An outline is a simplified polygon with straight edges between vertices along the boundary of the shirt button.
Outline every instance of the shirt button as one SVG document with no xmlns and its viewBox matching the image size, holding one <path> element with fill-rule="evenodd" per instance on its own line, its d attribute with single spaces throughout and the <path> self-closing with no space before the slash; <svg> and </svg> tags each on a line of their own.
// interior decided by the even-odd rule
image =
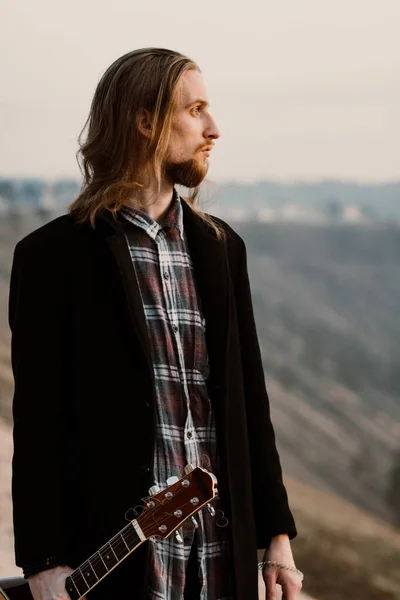
<svg viewBox="0 0 400 600">
<path fill-rule="evenodd" d="M 169 273 L 166 271 L 163 273 L 164 279 L 168 280 L 169 278 Z"/>
<path fill-rule="evenodd" d="M 188 431 L 187 433 L 187 437 L 188 439 L 192 439 L 193 436 L 192 431 Z"/>
<path fill-rule="evenodd" d="M 178 332 L 178 327 L 177 325 L 173 325 L 172 328 L 175 333 Z"/>
</svg>

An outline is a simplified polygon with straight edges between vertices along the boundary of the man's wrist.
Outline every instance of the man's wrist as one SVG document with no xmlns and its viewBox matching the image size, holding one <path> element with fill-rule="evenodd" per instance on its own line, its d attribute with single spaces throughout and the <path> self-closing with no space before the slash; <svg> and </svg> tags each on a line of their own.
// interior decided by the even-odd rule
<svg viewBox="0 0 400 600">
<path fill-rule="evenodd" d="M 284 533 L 283 534 L 279 534 L 274 536 L 271 538 L 271 542 L 274 541 L 278 541 L 289 540 L 289 538 L 288 534 Z"/>
<path fill-rule="evenodd" d="M 273 544 L 284 542 L 284 543 L 289 542 L 290 544 L 290 539 L 288 534 L 284 533 L 285 534 L 279 534 L 271 538 L 270 545 L 266 548 L 258 549 L 257 552 L 258 561 L 264 560 L 265 555 L 269 549 L 272 543 Z"/>
<path fill-rule="evenodd" d="M 276 547 L 289 546 L 290 548 L 290 539 L 288 534 L 279 534 L 272 537 L 269 545 L 267 549 L 265 549 L 265 553 L 272 548 Z"/>
</svg>

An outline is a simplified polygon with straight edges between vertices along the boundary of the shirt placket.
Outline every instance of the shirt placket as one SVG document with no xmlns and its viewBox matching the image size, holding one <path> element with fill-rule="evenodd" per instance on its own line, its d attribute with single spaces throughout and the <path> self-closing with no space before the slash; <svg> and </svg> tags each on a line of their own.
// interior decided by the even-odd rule
<svg viewBox="0 0 400 600">
<path fill-rule="evenodd" d="M 195 441 L 196 437 L 196 432 L 190 408 L 190 398 L 185 371 L 185 367 L 184 354 L 180 335 L 178 313 L 179 308 L 174 301 L 176 295 L 174 294 L 175 276 L 171 259 L 171 253 L 166 239 L 166 235 L 164 231 L 160 230 L 157 236 L 157 244 L 162 283 L 165 300 L 168 319 L 172 329 L 174 342 L 176 346 L 178 359 L 178 370 L 184 398 L 187 408 L 187 412 L 184 427 L 184 444 L 187 463 L 197 463 L 198 459 L 198 454 Z"/>
<path fill-rule="evenodd" d="M 159 260 L 163 290 L 166 306 L 167 315 L 173 334 L 173 339 L 176 347 L 178 360 L 178 372 L 187 409 L 183 435 L 183 440 L 186 463 L 198 464 L 198 457 L 195 428 L 190 408 L 190 399 L 186 376 L 185 375 L 185 364 L 182 343 L 180 335 L 178 313 L 178 307 L 175 302 L 176 294 L 174 294 L 175 276 L 171 259 L 171 248 L 169 248 L 165 233 L 162 229 L 158 234 L 157 239 L 157 244 L 159 255 Z M 188 559 L 194 536 L 194 529 L 192 521 L 185 522 L 181 529 L 184 546 L 184 551 L 185 559 Z M 200 524 L 198 534 L 201 535 L 204 525 L 200 512 L 196 517 L 196 521 Z"/>
</svg>

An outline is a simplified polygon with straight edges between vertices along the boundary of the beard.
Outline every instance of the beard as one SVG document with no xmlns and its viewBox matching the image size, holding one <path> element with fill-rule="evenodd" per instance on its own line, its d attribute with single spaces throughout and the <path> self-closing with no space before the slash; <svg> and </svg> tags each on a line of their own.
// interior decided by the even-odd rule
<svg viewBox="0 0 400 600">
<path fill-rule="evenodd" d="M 166 162 L 165 167 L 165 175 L 174 185 L 178 184 L 190 189 L 198 187 L 204 179 L 208 171 L 209 166 L 207 160 L 202 164 L 194 159 L 192 159 L 182 162 Z"/>
</svg>

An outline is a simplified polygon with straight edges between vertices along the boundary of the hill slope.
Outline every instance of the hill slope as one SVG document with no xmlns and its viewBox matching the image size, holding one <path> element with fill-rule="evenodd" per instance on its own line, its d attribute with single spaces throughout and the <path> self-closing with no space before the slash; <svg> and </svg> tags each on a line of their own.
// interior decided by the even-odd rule
<svg viewBox="0 0 400 600">
<path fill-rule="evenodd" d="M 387 519 L 388 513 L 385 495 L 394 453 L 400 444 L 400 286 L 400 228 L 376 225 L 372 227 L 315 227 L 304 225 L 266 224 L 248 223 L 236 227 L 247 243 L 249 268 L 257 323 L 274 420 L 285 469 L 297 478 L 331 491 Z"/>
</svg>

